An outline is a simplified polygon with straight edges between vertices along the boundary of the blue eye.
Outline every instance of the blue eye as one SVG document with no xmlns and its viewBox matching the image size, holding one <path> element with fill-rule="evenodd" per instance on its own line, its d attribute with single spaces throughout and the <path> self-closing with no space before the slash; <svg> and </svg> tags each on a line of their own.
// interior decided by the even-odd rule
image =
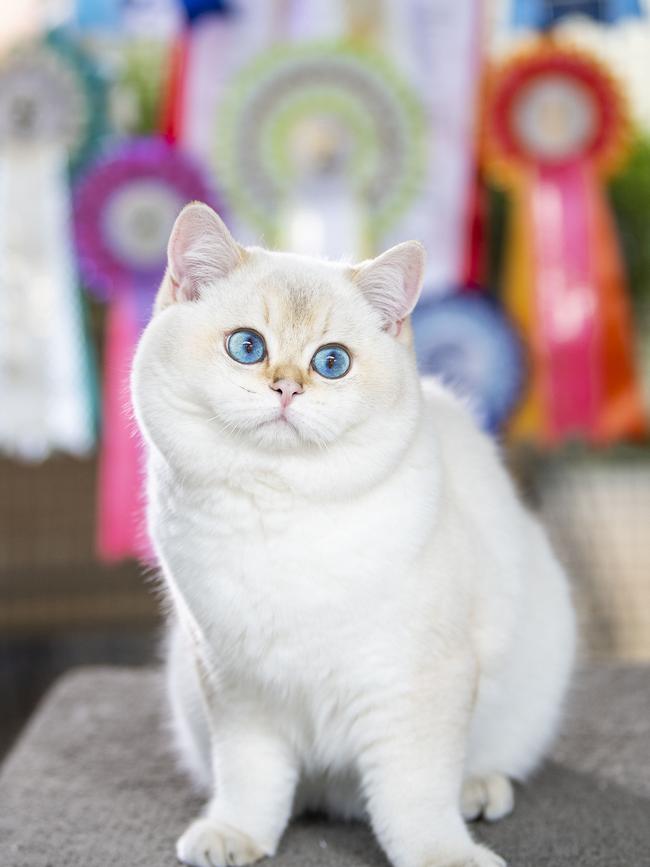
<svg viewBox="0 0 650 867">
<path fill-rule="evenodd" d="M 350 355 L 342 346 L 336 345 L 326 345 L 317 350 L 312 359 L 312 366 L 315 371 L 325 378 L 336 379 L 345 375 L 349 370 L 351 363 Z"/>
<path fill-rule="evenodd" d="M 252 364 L 260 361 L 266 356 L 266 347 L 263 339 L 257 332 L 247 329 L 242 329 L 232 333 L 228 338 L 226 344 L 227 351 L 231 358 L 240 363 L 245 364 Z"/>
</svg>

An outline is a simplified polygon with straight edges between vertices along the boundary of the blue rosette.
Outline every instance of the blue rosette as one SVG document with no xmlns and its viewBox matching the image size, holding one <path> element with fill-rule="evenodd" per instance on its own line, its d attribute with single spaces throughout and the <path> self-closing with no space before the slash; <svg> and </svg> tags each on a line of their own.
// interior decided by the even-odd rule
<svg viewBox="0 0 650 867">
<path fill-rule="evenodd" d="M 418 366 L 422 374 L 435 376 L 469 405 L 479 425 L 489 433 L 496 433 L 502 429 L 514 408 L 522 391 L 525 379 L 525 358 L 523 346 L 517 333 L 498 305 L 484 296 L 463 293 L 437 298 L 421 300 L 413 313 L 412 322 Z"/>
</svg>

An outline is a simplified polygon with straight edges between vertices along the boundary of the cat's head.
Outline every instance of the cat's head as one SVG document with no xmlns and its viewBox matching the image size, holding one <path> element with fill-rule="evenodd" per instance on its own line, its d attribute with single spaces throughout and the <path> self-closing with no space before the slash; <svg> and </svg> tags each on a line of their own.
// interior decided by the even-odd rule
<svg viewBox="0 0 650 867">
<path fill-rule="evenodd" d="M 135 364 L 134 393 L 139 416 L 146 415 L 147 405 L 154 409 L 155 424 L 170 424 L 164 410 L 202 420 L 220 439 L 229 438 L 272 453 L 331 447 L 345 438 L 367 438 L 370 424 L 379 437 L 382 423 L 404 410 L 406 401 L 417 401 L 417 378 L 409 328 L 402 325 L 416 303 L 421 288 L 425 254 L 418 242 L 401 243 L 378 258 L 353 266 L 238 246 L 219 217 L 208 206 L 194 202 L 180 213 L 170 238 L 168 268 L 155 305 L 155 314 L 145 333 Z M 152 426 L 144 417 L 144 428 Z"/>
</svg>

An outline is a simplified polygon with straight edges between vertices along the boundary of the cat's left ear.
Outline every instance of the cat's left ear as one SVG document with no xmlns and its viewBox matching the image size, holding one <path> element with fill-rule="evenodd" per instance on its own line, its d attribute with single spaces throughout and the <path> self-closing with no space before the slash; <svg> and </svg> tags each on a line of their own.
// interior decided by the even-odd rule
<svg viewBox="0 0 650 867">
<path fill-rule="evenodd" d="M 393 334 L 399 334 L 402 322 L 412 311 L 419 297 L 423 282 L 426 259 L 426 253 L 422 244 L 416 241 L 409 241 L 394 246 L 376 258 L 360 264 L 353 270 L 353 281 L 373 307 L 381 314 L 385 330 Z"/>
</svg>

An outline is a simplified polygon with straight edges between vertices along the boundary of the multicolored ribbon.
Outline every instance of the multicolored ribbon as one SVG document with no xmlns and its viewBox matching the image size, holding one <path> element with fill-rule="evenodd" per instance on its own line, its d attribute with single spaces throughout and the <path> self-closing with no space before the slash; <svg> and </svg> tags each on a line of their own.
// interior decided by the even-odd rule
<svg viewBox="0 0 650 867">
<path fill-rule="evenodd" d="M 139 438 L 131 417 L 128 378 L 134 350 L 141 331 L 149 319 L 155 294 L 165 269 L 168 238 L 177 214 L 188 201 L 198 199 L 214 204 L 215 196 L 195 163 L 158 138 L 143 138 L 123 143 L 104 155 L 83 174 L 75 190 L 75 223 L 79 260 L 87 287 L 102 300 L 109 302 L 104 365 L 103 426 L 99 486 L 98 550 L 103 559 L 111 561 L 133 556 L 148 557 L 150 550 L 144 529 Z"/>
<path fill-rule="evenodd" d="M 263 235 L 266 243 L 328 255 L 365 255 L 375 250 L 378 237 L 393 223 L 417 191 L 423 174 L 424 122 L 419 100 L 392 67 L 377 54 L 342 43 L 309 43 L 278 48 L 261 55 L 234 80 L 218 113 L 214 148 L 216 172 L 236 212 L 251 222 Z M 323 221 L 324 206 L 333 218 Z M 345 238 L 336 230 L 344 225 Z"/>
<path fill-rule="evenodd" d="M 72 239 L 69 170 L 78 168 L 95 148 L 103 125 L 104 94 L 102 84 L 89 60 L 58 33 L 43 41 L 24 46 L 3 59 L 0 71 L 0 297 L 0 450 L 24 459 L 40 460 L 57 450 L 83 456 L 93 447 L 95 432 L 94 379 L 77 282 Z"/>
<path fill-rule="evenodd" d="M 625 157 L 629 135 L 629 121 L 625 101 L 607 69 L 591 55 L 551 40 L 538 41 L 493 72 L 485 114 L 485 161 L 488 171 L 511 190 L 510 232 L 503 299 L 530 346 L 533 361 L 531 383 L 525 400 L 512 425 L 512 434 L 550 444 L 576 437 L 606 444 L 622 437 L 642 435 L 646 425 L 633 354 L 633 337 L 622 263 L 602 182 Z"/>
<path fill-rule="evenodd" d="M 456 394 L 468 403 L 477 421 L 486 431 L 495 434 L 502 430 L 521 395 L 525 379 L 525 358 L 522 342 L 505 315 L 494 302 L 481 295 L 462 292 L 440 298 L 428 298 L 419 302 L 411 316 L 418 366 L 422 373 L 436 376 Z"/>
<path fill-rule="evenodd" d="M 241 9 L 233 15 L 232 3 L 221 0 L 184 0 L 181 26 L 170 47 L 167 78 L 163 103 L 160 130 L 168 141 L 181 143 L 183 148 L 201 160 L 205 159 L 209 135 L 205 135 L 206 118 L 209 125 L 215 101 L 219 95 L 227 64 L 225 54 L 232 54 L 232 21 L 241 19 Z"/>
</svg>

